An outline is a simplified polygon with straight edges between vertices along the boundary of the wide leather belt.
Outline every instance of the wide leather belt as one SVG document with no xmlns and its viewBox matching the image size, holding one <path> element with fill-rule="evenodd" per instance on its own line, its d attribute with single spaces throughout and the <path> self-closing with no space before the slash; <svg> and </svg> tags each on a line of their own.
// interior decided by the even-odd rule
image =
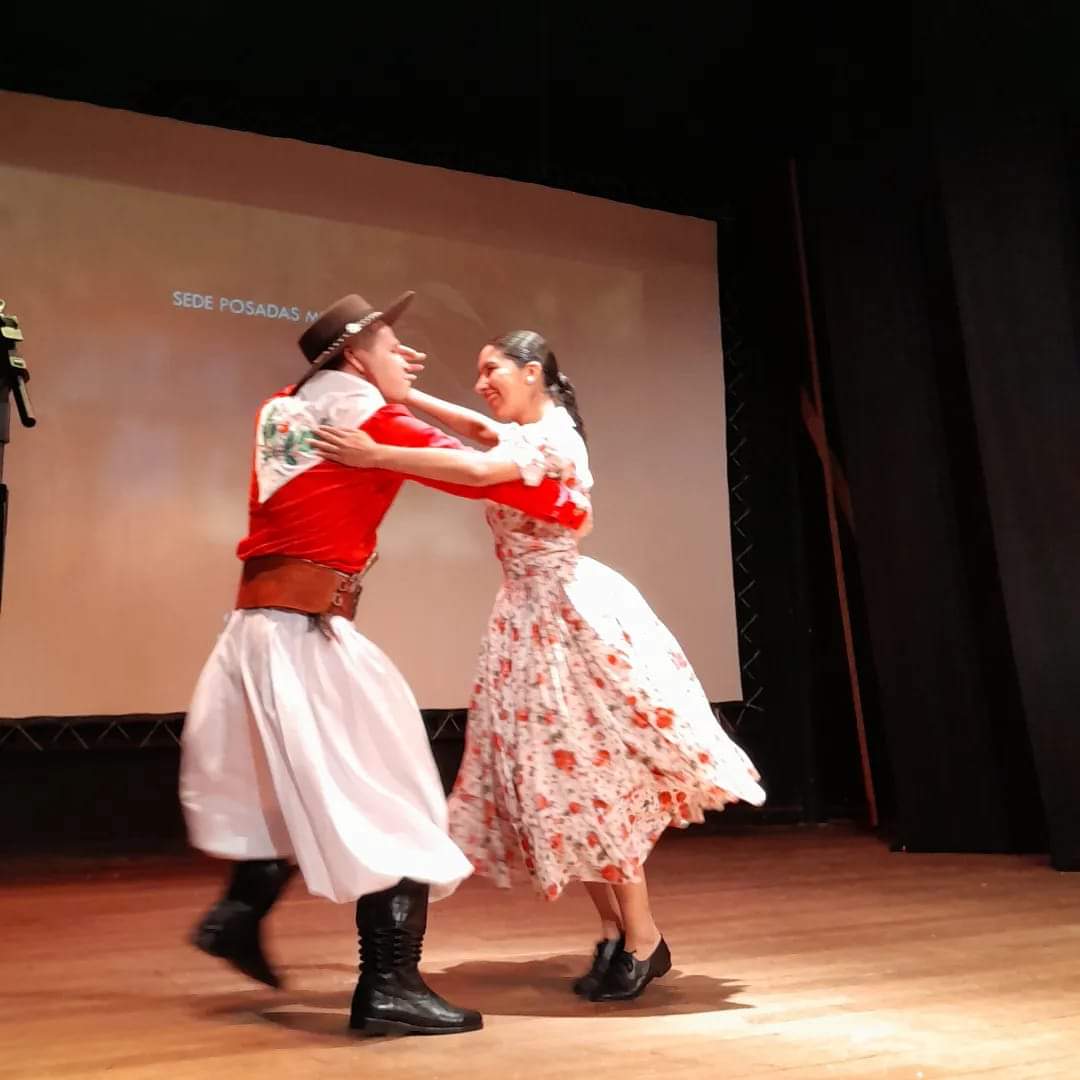
<svg viewBox="0 0 1080 1080">
<path fill-rule="evenodd" d="M 247 560 L 244 564 L 236 602 L 236 609 L 267 608 L 301 613 L 316 617 L 325 633 L 329 631 L 329 618 L 339 615 L 353 621 L 362 589 L 362 580 L 377 559 L 374 553 L 362 570 L 351 575 L 312 561 L 286 556 L 264 556 Z"/>
</svg>

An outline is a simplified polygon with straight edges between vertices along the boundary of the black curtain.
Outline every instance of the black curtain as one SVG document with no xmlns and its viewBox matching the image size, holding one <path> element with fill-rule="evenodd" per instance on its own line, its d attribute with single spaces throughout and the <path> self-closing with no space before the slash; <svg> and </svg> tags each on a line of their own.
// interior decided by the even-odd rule
<svg viewBox="0 0 1080 1080">
<path fill-rule="evenodd" d="M 979 449 L 982 475 L 1009 634 L 996 660 L 1015 665 L 1019 694 L 1036 766 L 1054 866 L 1080 870 L 1080 800 L 1075 791 L 1080 768 L 1080 575 L 1075 558 L 1080 545 L 1080 376 L 1076 193 L 1069 161 L 1077 119 L 1074 80 L 1062 79 L 1075 67 L 1073 58 L 1060 52 L 1063 40 L 1078 41 L 1076 20 L 1026 22 L 1019 13 L 992 26 L 1002 31 L 982 39 L 962 68 L 950 60 L 947 47 L 959 28 L 948 22 L 935 25 L 926 77 L 934 102 L 933 143 L 955 284 L 955 312 Z"/>
<path fill-rule="evenodd" d="M 816 312 L 828 343 L 826 362 L 842 453 L 852 488 L 867 619 L 896 796 L 895 834 L 899 845 L 925 850 L 1015 851 L 1049 847 L 1056 867 L 1080 868 L 1080 800 L 1072 793 L 1080 770 L 1080 729 L 1074 716 L 1080 691 L 1080 574 L 1072 567 L 1080 533 L 1080 386 L 1074 144 L 1076 110 L 1058 51 L 1067 24 L 990 4 L 976 13 L 961 5 L 941 4 L 914 26 L 916 91 L 908 120 L 855 140 L 834 140 L 805 161 L 807 230 L 813 256 Z"/>
<path fill-rule="evenodd" d="M 817 314 L 827 333 L 827 363 L 837 423 L 835 429 L 852 495 L 871 647 L 895 790 L 894 832 L 899 845 L 921 850 L 1012 850 L 1025 841 L 1014 828 L 1014 810 L 1004 795 L 1014 771 L 998 740 L 986 737 L 988 725 L 1010 726 L 1000 701 L 991 700 L 984 677 L 985 658 L 977 611 L 979 604 L 967 572 L 970 538 L 957 510 L 957 495 L 966 483 L 955 460 L 970 432 L 945 406 L 938 369 L 950 363 L 937 339 L 928 300 L 929 286 L 919 208 L 927 196 L 924 163 L 910 137 L 883 139 L 870 155 L 864 146 L 850 156 L 831 153 L 808 163 L 806 193 L 808 230 L 814 255 Z"/>
</svg>

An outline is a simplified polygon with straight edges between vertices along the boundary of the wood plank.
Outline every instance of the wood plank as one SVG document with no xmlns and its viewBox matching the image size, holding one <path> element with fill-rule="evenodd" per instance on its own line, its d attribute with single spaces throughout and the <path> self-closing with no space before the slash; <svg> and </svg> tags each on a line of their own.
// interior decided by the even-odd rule
<svg viewBox="0 0 1080 1080">
<path fill-rule="evenodd" d="M 351 910 L 309 897 L 296 885 L 268 922 L 269 944 L 290 983 L 283 992 L 266 991 L 188 947 L 184 935 L 219 887 L 223 867 L 196 857 L 8 863 L 0 896 L 0 1079 L 48 1077 L 195 1080 L 217 1077 L 482 1077 L 577 1078 L 618 1070 L 620 1080 L 660 1076 L 800 1080 L 1075 1077 L 1080 1074 L 1080 877 L 1056 874 L 1035 858 L 892 854 L 875 838 L 842 828 L 755 830 L 729 835 L 668 835 L 649 864 L 655 909 L 673 950 L 676 969 L 635 1004 L 597 1006 L 574 998 L 568 983 L 587 963 L 593 932 L 588 902 L 576 892 L 551 905 L 522 890 L 506 893 L 472 880 L 451 900 L 435 906 L 424 964 L 438 990 L 486 1012 L 487 1028 L 473 1035 L 440 1039 L 363 1040 L 344 1031 L 356 964 Z"/>
</svg>

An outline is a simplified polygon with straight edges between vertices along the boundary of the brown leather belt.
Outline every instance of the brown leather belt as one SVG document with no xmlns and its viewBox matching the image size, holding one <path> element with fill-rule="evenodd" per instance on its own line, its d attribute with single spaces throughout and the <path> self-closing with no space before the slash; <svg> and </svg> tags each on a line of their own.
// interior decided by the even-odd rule
<svg viewBox="0 0 1080 1080">
<path fill-rule="evenodd" d="M 306 614 L 318 618 L 321 629 L 328 633 L 330 616 L 340 615 L 350 620 L 354 619 L 362 587 L 362 580 L 378 557 L 374 552 L 364 567 L 359 573 L 350 575 L 321 564 L 289 556 L 265 556 L 247 560 L 244 564 L 236 602 L 236 609 L 270 608 Z"/>
</svg>

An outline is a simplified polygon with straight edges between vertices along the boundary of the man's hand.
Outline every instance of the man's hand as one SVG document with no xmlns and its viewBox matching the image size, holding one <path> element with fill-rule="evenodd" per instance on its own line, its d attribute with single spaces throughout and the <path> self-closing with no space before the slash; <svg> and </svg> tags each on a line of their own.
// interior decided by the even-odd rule
<svg viewBox="0 0 1080 1080">
<path fill-rule="evenodd" d="M 379 468 L 379 460 L 383 448 L 367 434 L 361 430 L 330 427 L 320 427 L 311 443 L 312 449 L 320 456 L 327 460 L 352 467 L 367 468 Z"/>
</svg>

